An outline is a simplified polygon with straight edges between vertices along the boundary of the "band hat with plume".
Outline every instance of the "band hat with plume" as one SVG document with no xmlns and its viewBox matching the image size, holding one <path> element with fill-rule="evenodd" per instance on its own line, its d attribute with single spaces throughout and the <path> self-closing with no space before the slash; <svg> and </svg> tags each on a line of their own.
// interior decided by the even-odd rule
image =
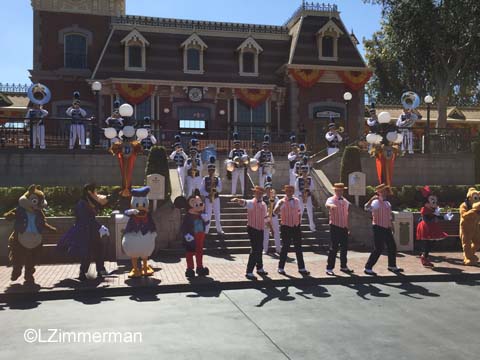
<svg viewBox="0 0 480 360">
<path fill-rule="evenodd" d="M 235 145 L 240 144 L 239 135 L 236 131 L 234 134 L 233 132 L 233 144 Z"/>
<path fill-rule="evenodd" d="M 73 99 L 74 97 L 72 104 L 72 105 L 76 105 L 76 104 L 80 105 L 80 93 L 79 91 L 75 91 L 73 94 Z"/>
<path fill-rule="evenodd" d="M 114 114 L 118 114 L 118 115 L 120 114 L 119 109 L 120 105 L 120 101 L 116 100 L 113 103 L 113 109 L 112 113 Z"/>
<path fill-rule="evenodd" d="M 299 145 L 296 142 L 296 137 L 295 135 L 291 135 L 290 138 L 291 147 L 296 147 Z"/>
<path fill-rule="evenodd" d="M 181 147 L 182 147 L 181 140 L 181 136 L 177 134 L 177 135 L 174 136 L 175 142 L 173 145 L 174 148 Z"/>
<path fill-rule="evenodd" d="M 328 125 L 328 129 L 332 129 L 335 128 L 336 130 L 337 126 L 333 117 L 330 117 L 330 121 Z"/>
<path fill-rule="evenodd" d="M 369 112 L 371 113 L 375 113 L 376 112 L 375 103 L 372 102 L 370 106 Z"/>
<path fill-rule="evenodd" d="M 207 166 L 207 170 L 214 170 L 216 169 L 216 165 L 215 164 L 216 160 L 215 156 L 210 156 L 208 165 Z"/>
</svg>

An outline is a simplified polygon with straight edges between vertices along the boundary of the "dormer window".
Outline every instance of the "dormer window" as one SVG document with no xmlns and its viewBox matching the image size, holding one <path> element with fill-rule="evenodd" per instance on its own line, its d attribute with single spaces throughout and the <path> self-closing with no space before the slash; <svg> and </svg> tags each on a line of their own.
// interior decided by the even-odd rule
<svg viewBox="0 0 480 360">
<path fill-rule="evenodd" d="M 248 37 L 237 49 L 239 56 L 239 74 L 242 76 L 255 76 L 255 77 L 259 75 L 259 54 L 264 50 L 252 37 Z"/>
<path fill-rule="evenodd" d="M 138 30 L 135 29 L 128 34 L 121 42 L 125 47 L 125 70 L 130 71 L 146 71 L 146 47 L 150 45 L 149 43 Z"/>
<path fill-rule="evenodd" d="M 329 20 L 317 33 L 317 44 L 319 55 L 319 60 L 336 61 L 338 60 L 338 38 L 344 33 L 333 20 Z"/>
<path fill-rule="evenodd" d="M 184 64 L 183 69 L 184 73 L 197 74 L 204 74 L 204 52 L 208 47 L 196 33 L 194 33 L 186 40 L 181 44 L 184 54 Z"/>
</svg>

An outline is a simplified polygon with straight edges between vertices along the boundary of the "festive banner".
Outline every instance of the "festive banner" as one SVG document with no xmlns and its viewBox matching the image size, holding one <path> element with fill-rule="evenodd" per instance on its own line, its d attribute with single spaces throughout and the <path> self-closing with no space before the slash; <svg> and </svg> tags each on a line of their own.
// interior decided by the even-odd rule
<svg viewBox="0 0 480 360">
<path fill-rule="evenodd" d="M 122 178 L 122 189 L 120 193 L 121 196 L 126 197 L 132 196 L 130 191 L 132 184 L 132 179 L 135 162 L 138 154 L 140 154 L 143 150 L 143 149 L 139 141 L 132 141 L 130 142 L 118 142 L 112 145 L 110 151 L 113 155 L 117 157 L 119 164 L 121 172 Z"/>
<path fill-rule="evenodd" d="M 154 90 L 154 85 L 144 84 L 116 84 L 116 88 L 122 98 L 127 102 L 133 105 L 141 103 L 149 97 L 150 97 Z"/>
<path fill-rule="evenodd" d="M 236 89 L 235 92 L 236 96 L 238 97 L 248 105 L 253 108 L 257 107 L 270 97 L 272 91 L 263 89 Z"/>
<path fill-rule="evenodd" d="M 368 81 L 372 75 L 372 72 L 367 70 L 368 71 L 337 71 L 337 73 L 345 84 L 352 90 L 355 91 L 361 89 Z"/>
<path fill-rule="evenodd" d="M 304 88 L 309 88 L 315 85 L 325 72 L 325 70 L 302 69 L 295 69 L 291 68 L 293 69 L 289 69 L 289 72 L 299 85 Z"/>
</svg>

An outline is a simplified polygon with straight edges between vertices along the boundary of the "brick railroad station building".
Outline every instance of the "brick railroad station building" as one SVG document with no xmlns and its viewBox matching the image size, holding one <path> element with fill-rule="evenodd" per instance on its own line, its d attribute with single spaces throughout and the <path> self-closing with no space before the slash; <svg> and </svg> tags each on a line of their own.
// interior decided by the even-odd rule
<svg viewBox="0 0 480 360">
<path fill-rule="evenodd" d="M 207 137 L 213 137 L 215 132 L 238 131 L 242 139 L 261 139 L 264 133 L 283 134 L 294 132 L 306 135 L 306 141 L 312 145 L 322 140 L 331 115 L 354 140 L 364 129 L 364 85 L 371 75 L 357 48 L 358 41 L 341 20 L 337 6 L 305 3 L 281 26 L 188 20 L 125 15 L 125 0 L 32 0 L 34 15 L 34 57 L 31 81 L 46 84 L 52 92 L 52 100 L 46 107 L 53 116 L 64 116 L 66 108 L 71 104 L 73 91 L 77 90 L 81 92 L 82 107 L 94 115 L 98 107 L 102 122 L 111 113 L 113 100 L 117 98 L 134 106 L 136 119 L 151 116 L 155 128 L 173 132 L 204 128 Z M 102 82 L 102 89 L 97 100 L 90 87 L 94 81 Z M 352 93 L 352 101 L 346 102 L 342 96 L 348 91 Z"/>
</svg>

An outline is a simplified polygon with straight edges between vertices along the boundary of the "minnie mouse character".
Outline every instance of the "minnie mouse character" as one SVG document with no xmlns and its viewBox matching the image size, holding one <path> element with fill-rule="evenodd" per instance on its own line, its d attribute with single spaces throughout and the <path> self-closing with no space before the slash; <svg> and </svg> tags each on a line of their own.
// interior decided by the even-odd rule
<svg viewBox="0 0 480 360">
<path fill-rule="evenodd" d="M 424 267 L 434 267 L 434 265 L 429 261 L 428 256 L 432 246 L 432 241 L 442 240 L 449 236 L 447 233 L 443 232 L 439 223 L 437 222 L 440 220 L 452 220 L 453 216 L 450 211 L 442 216 L 440 215 L 441 209 L 438 205 L 438 197 L 432 193 L 429 186 L 425 186 L 421 191 L 424 201 L 424 205 L 421 209 L 421 220 L 417 226 L 416 239 L 424 241 L 424 250 L 421 256 L 421 262 Z"/>
<path fill-rule="evenodd" d="M 197 191 L 187 199 L 183 197 L 178 197 L 175 201 L 175 206 L 178 208 L 184 208 L 188 211 L 184 217 L 181 229 L 186 250 L 186 254 L 187 268 L 185 274 L 186 278 L 191 278 L 195 277 L 194 264 L 193 256 L 195 256 L 197 264 L 196 273 L 200 276 L 204 276 L 209 275 L 209 269 L 203 266 L 203 251 L 205 236 L 205 228 L 208 223 L 204 203 L 198 191 Z"/>
</svg>

